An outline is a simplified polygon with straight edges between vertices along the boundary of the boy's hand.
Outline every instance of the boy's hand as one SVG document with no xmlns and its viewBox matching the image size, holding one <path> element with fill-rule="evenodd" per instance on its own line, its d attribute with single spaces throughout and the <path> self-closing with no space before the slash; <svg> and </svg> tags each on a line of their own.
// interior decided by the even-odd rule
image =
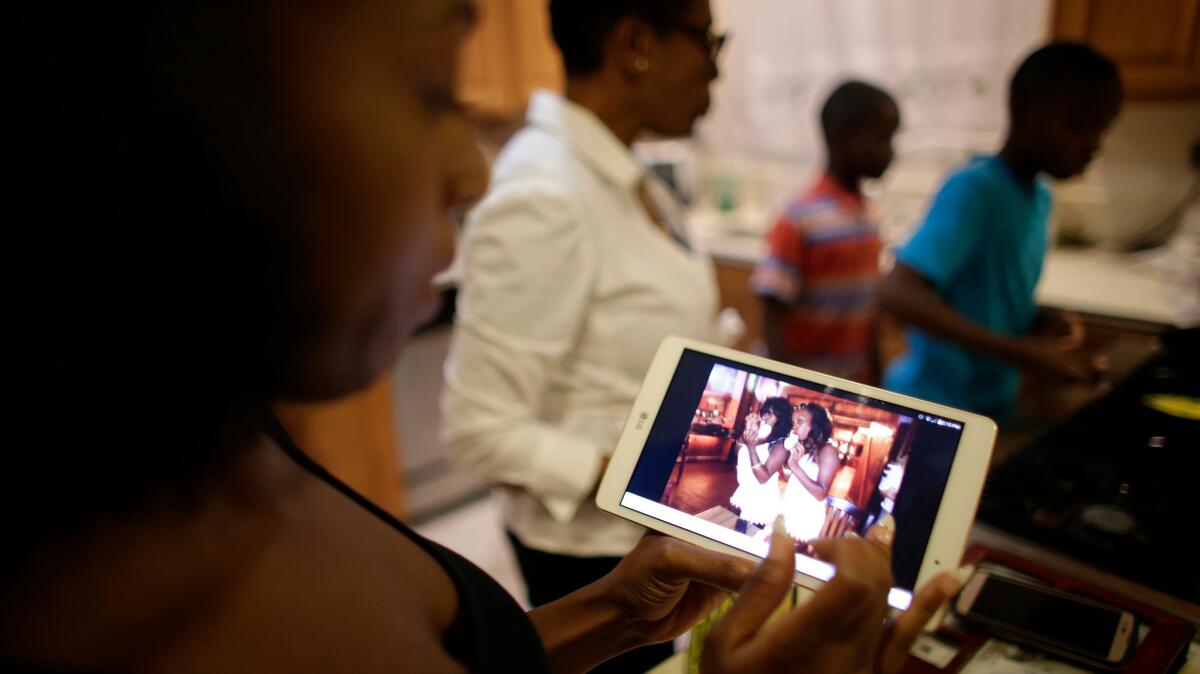
<svg viewBox="0 0 1200 674">
<path fill-rule="evenodd" d="M 1080 315 L 1071 311 L 1055 309 L 1042 309 L 1035 319 L 1030 336 L 1035 339 L 1053 340 L 1060 349 L 1074 349 L 1083 347 L 1087 332 L 1085 323 Z"/>
<path fill-rule="evenodd" d="M 1086 336 L 1086 328 L 1082 318 L 1078 314 L 1069 311 L 1065 311 L 1060 314 L 1059 318 L 1062 325 L 1061 334 L 1058 339 L 1058 346 L 1063 349 L 1077 349 L 1083 346 Z"/>
<path fill-rule="evenodd" d="M 1058 340 L 1028 340 L 1022 344 L 1021 352 L 1023 365 L 1034 371 L 1069 382 L 1091 384 L 1095 382 L 1103 368 L 1094 359 L 1090 358 L 1075 348 L 1063 349 Z"/>
</svg>

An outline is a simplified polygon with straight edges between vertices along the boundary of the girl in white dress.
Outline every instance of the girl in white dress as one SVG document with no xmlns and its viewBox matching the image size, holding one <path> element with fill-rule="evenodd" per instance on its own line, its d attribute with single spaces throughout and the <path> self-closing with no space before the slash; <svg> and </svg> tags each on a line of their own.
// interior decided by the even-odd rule
<svg viewBox="0 0 1200 674">
<path fill-rule="evenodd" d="M 789 453 L 784 444 L 793 426 L 793 407 L 784 397 L 773 397 L 765 400 L 760 407 L 760 415 L 747 414 L 745 429 L 738 447 L 736 475 L 739 484 L 729 501 L 741 513 L 735 529 L 745 534 L 749 522 L 764 527 L 775 519 L 780 507 L 779 471 L 788 459 Z"/>
<path fill-rule="evenodd" d="M 791 474 L 784 491 L 781 506 L 788 534 L 797 541 L 806 543 L 818 537 L 825 519 L 826 509 L 825 499 L 841 465 L 837 451 L 829 442 L 832 432 L 832 424 L 828 413 L 822 406 L 808 401 L 796 408 L 793 414 L 793 429 L 785 444 L 789 451 L 787 464 Z"/>
</svg>

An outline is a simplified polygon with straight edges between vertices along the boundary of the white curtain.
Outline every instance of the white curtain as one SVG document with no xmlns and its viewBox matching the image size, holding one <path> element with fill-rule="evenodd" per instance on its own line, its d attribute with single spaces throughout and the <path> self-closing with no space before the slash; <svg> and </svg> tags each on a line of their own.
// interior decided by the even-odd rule
<svg viewBox="0 0 1200 674">
<path fill-rule="evenodd" d="M 750 156 L 810 164 L 821 160 L 817 114 L 826 95 L 841 80 L 853 77 L 876 83 L 896 95 L 902 109 L 903 128 L 897 144 L 901 153 L 924 147 L 949 148 L 986 143 L 998 136 L 1004 127 L 1007 82 L 1018 60 L 1046 36 L 1051 0 L 713 0 L 718 28 L 732 32 L 732 39 L 721 60 L 722 76 L 714 88 L 714 105 L 699 133 L 709 155 Z"/>
</svg>

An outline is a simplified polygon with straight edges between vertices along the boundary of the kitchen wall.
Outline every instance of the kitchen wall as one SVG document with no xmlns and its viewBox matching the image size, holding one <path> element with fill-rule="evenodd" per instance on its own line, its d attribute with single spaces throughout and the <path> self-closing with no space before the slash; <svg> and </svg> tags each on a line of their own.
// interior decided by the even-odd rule
<svg viewBox="0 0 1200 674">
<path fill-rule="evenodd" d="M 1200 139 L 1200 101 L 1186 102 L 1136 102 L 1127 105 L 1105 142 L 1104 148 L 1086 176 L 1058 189 L 1059 203 L 1058 226 L 1110 247 L 1121 245 L 1165 219 L 1200 175 L 1189 163 L 1190 147 Z"/>
<path fill-rule="evenodd" d="M 882 206 L 887 236 L 895 241 L 906 237 L 947 170 L 976 152 L 994 148 L 1004 128 L 1007 78 L 1021 57 L 1041 42 L 1048 29 L 1050 0 L 849 0 L 832 4 L 822 0 L 715 0 L 713 6 L 718 30 L 729 30 L 733 36 L 720 62 L 722 78 L 715 84 L 712 109 L 698 129 L 699 211 L 733 209 L 713 219 L 747 232 L 765 229 L 787 198 L 802 190 L 822 166 L 824 152 L 818 125 L 819 108 L 831 89 L 846 78 L 866 79 L 891 91 L 902 108 L 903 127 L 896 140 L 897 160 L 883 183 L 870 187 Z"/>
</svg>

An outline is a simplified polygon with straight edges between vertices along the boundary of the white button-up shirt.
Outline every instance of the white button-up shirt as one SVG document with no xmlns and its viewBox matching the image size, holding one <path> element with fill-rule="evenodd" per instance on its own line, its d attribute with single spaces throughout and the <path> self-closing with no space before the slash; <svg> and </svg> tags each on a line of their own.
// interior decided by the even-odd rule
<svg viewBox="0 0 1200 674">
<path fill-rule="evenodd" d="M 452 459 L 496 485 L 507 526 L 530 548 L 575 556 L 623 555 L 635 545 L 643 529 L 597 510 L 593 498 L 603 457 L 610 455 L 659 342 L 670 334 L 717 341 L 718 292 L 710 259 L 693 244 L 683 245 L 653 223 L 638 197 L 638 186 L 645 180 L 651 199 L 670 222 L 681 223 L 679 207 L 662 184 L 648 178 L 631 153 L 591 111 L 542 90 L 532 97 L 526 125 L 505 147 L 495 162 L 490 191 L 469 217 L 459 249 L 461 281 L 456 326 L 445 371 L 446 385 L 442 401 L 442 440 Z M 673 235 L 685 242 L 688 236 L 675 223 Z"/>
</svg>

